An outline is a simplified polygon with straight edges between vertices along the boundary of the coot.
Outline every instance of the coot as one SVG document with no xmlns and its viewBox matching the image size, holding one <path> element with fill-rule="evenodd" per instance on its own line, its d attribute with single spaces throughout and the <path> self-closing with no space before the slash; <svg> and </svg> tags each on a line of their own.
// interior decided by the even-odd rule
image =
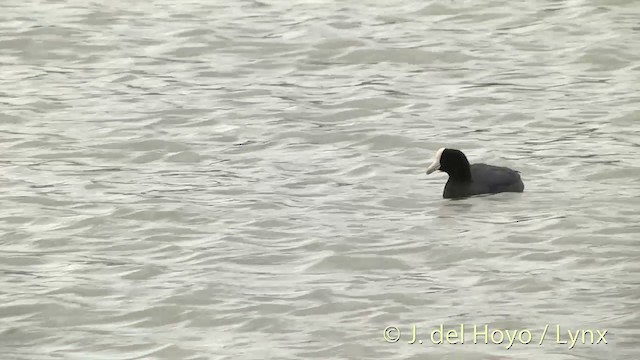
<svg viewBox="0 0 640 360">
<path fill-rule="evenodd" d="M 471 165 L 462 151 L 456 149 L 442 148 L 436 152 L 434 162 L 427 168 L 426 173 L 428 175 L 438 170 L 447 173 L 449 177 L 443 192 L 443 197 L 448 199 L 463 198 L 475 195 L 486 194 L 492 194 L 504 192 L 523 192 L 524 188 L 519 172 L 505 167 L 501 167 L 479 163 Z"/>
</svg>

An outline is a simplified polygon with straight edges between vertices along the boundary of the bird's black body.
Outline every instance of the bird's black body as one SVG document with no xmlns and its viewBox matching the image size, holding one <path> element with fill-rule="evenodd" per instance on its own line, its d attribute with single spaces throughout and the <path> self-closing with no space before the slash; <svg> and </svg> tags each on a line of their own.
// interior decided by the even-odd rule
<svg viewBox="0 0 640 360">
<path fill-rule="evenodd" d="M 501 167 L 484 164 L 474 164 L 470 166 L 470 180 L 465 180 L 450 176 L 445 186 L 443 194 L 443 198 L 460 198 L 482 194 L 492 194 L 504 192 L 523 192 L 524 185 L 518 172 L 505 167 Z"/>
</svg>

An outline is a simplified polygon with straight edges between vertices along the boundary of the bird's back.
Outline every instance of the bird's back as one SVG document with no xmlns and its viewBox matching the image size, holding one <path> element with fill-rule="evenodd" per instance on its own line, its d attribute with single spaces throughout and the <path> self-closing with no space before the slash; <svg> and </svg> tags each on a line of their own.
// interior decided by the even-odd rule
<svg viewBox="0 0 640 360">
<path fill-rule="evenodd" d="M 479 163 L 471 165 L 472 182 L 485 188 L 489 193 L 508 192 L 523 192 L 524 188 L 524 185 L 518 172 L 508 168 Z"/>
<path fill-rule="evenodd" d="M 460 182 L 450 179 L 445 186 L 443 198 L 459 198 L 482 194 L 488 194 L 504 192 L 523 192 L 524 185 L 518 172 L 508 168 L 479 163 L 470 166 L 471 176 L 471 182 Z"/>
</svg>

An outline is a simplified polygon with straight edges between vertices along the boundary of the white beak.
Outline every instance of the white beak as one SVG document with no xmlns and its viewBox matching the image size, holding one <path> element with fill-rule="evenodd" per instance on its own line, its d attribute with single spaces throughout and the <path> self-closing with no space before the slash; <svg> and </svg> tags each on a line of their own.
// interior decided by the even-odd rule
<svg viewBox="0 0 640 360">
<path fill-rule="evenodd" d="M 436 153 L 432 164 L 427 168 L 426 173 L 428 175 L 440 169 L 441 163 L 440 165 L 440 160 L 443 152 L 446 148 L 440 148 Z"/>
<path fill-rule="evenodd" d="M 440 164 L 439 159 L 435 159 L 431 165 L 426 169 L 426 174 L 428 175 L 440 169 Z"/>
</svg>

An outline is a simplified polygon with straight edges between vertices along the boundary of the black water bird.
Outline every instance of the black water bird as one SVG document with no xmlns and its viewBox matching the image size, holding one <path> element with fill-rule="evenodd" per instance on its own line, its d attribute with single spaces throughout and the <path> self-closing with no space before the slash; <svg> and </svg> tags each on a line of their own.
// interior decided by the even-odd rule
<svg viewBox="0 0 640 360">
<path fill-rule="evenodd" d="M 506 167 L 502 167 L 479 163 L 471 165 L 462 151 L 456 149 L 442 148 L 437 151 L 433 162 L 426 170 L 427 175 L 437 171 L 445 172 L 450 176 L 444 188 L 443 197 L 449 199 L 463 198 L 483 194 L 492 194 L 506 192 L 524 192 L 524 186 L 519 172 Z"/>
</svg>

